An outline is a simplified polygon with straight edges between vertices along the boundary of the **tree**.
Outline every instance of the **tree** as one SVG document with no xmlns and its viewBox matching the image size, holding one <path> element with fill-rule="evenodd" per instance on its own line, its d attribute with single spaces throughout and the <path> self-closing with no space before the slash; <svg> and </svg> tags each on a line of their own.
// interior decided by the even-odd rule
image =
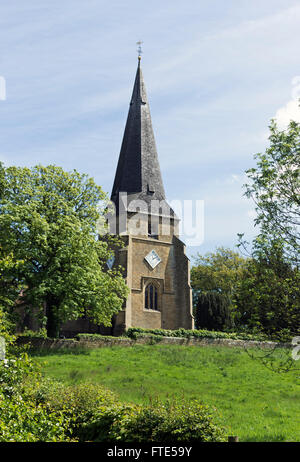
<svg viewBox="0 0 300 462">
<path fill-rule="evenodd" d="M 232 327 L 233 323 L 233 310 L 234 306 L 233 301 L 236 288 L 246 265 L 246 259 L 238 253 L 223 247 L 218 247 L 215 252 L 210 252 L 203 255 L 198 254 L 195 260 L 195 265 L 191 270 L 191 284 L 193 289 L 194 309 L 197 328 L 204 328 L 222 330 Z"/>
<path fill-rule="evenodd" d="M 205 293 L 199 293 L 195 313 L 195 325 L 196 329 L 204 329 L 222 331 L 233 327 L 233 323 L 230 308 L 230 301 L 227 295 L 221 293 L 215 292 L 209 292 Z"/>
<path fill-rule="evenodd" d="M 246 171 L 251 183 L 245 185 L 246 189 L 246 196 L 252 198 L 256 205 L 257 216 L 255 220 L 255 224 L 260 226 L 262 234 L 282 239 L 284 243 L 284 254 L 295 264 L 299 264 L 300 212 L 300 124 L 291 121 L 286 131 L 280 131 L 277 127 L 276 122 L 272 120 L 270 126 L 270 145 L 265 152 L 256 154 L 257 166 Z"/>
<path fill-rule="evenodd" d="M 5 175 L 5 171 L 2 163 L 0 161 L 0 200 L 4 192 L 4 187 Z"/>
<path fill-rule="evenodd" d="M 249 243 L 244 240 L 243 234 L 239 234 L 239 246 L 244 248 L 251 257 L 244 278 L 241 282 L 236 299 L 237 308 L 241 323 L 247 324 L 251 328 L 258 328 L 266 332 L 270 335 L 277 335 L 281 332 L 296 333 L 300 328 L 299 252 L 300 198 L 300 125 L 292 120 L 286 130 L 280 131 L 273 119 L 270 125 L 270 145 L 265 152 L 256 154 L 257 166 L 246 171 L 251 183 L 244 185 L 246 189 L 246 196 L 254 200 L 257 214 L 254 224 L 259 226 L 259 233 L 252 243 L 252 250 L 248 251 Z"/>
<path fill-rule="evenodd" d="M 248 260 L 247 267 L 243 277 L 240 281 L 235 296 L 236 309 L 238 314 L 236 317 L 236 324 L 246 326 L 252 330 L 255 329 L 261 331 L 277 339 L 285 333 L 288 337 L 300 331 L 300 273 L 298 269 L 292 265 L 284 253 L 284 240 L 268 240 L 260 235 L 254 240 L 252 253 L 253 258 Z"/>
<path fill-rule="evenodd" d="M 12 254 L 6 255 L 3 251 L 2 247 L 0 245 L 0 308 L 2 309 L 5 307 L 12 307 L 20 292 L 22 288 L 16 276 L 18 269 L 23 262 L 21 261 L 16 262 Z"/>
<path fill-rule="evenodd" d="M 222 247 L 218 247 L 215 252 L 210 252 L 203 255 L 198 253 L 195 259 L 195 266 L 192 267 L 191 272 L 191 284 L 193 289 L 202 293 L 211 292 L 211 291 L 221 293 L 227 296 L 231 299 L 238 281 L 242 273 L 245 266 L 246 259 L 237 252 L 233 251 L 230 249 Z"/>
<path fill-rule="evenodd" d="M 5 169 L 4 191 L 0 200 L 0 245 L 4 255 L 13 255 L 14 260 L 23 263 L 15 266 L 13 274 L 10 270 L 2 270 L 6 283 L 6 287 L 10 287 L 17 281 L 22 290 L 19 302 L 25 307 L 37 308 L 43 317 L 45 308 L 47 332 L 50 337 L 58 336 L 60 324 L 67 320 L 76 319 L 84 313 L 99 324 L 110 325 L 112 315 L 120 310 L 127 293 L 127 288 L 119 268 L 108 270 L 105 263 L 111 255 L 110 239 L 97 239 L 96 224 L 101 216 L 102 211 L 99 207 L 99 202 L 107 198 L 104 193 L 91 178 L 76 171 L 66 172 L 61 167 L 51 166 L 45 167 L 37 166 L 31 169 L 12 167 Z"/>
</svg>

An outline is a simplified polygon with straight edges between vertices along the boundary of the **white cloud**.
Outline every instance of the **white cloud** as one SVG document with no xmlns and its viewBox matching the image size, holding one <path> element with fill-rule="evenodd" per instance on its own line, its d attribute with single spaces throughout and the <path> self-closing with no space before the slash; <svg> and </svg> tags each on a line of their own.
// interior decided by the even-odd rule
<svg viewBox="0 0 300 462">
<path fill-rule="evenodd" d="M 281 129 L 286 129 L 290 121 L 293 120 L 297 122 L 300 122 L 300 111 L 299 102 L 296 100 L 290 100 L 290 101 L 286 103 L 286 105 L 278 109 L 276 113 L 275 118 L 277 121 L 278 127 Z"/>
<path fill-rule="evenodd" d="M 291 82 L 292 86 L 291 97 L 293 98 L 289 101 L 282 107 L 278 109 L 275 115 L 275 120 L 276 118 L 278 126 L 281 130 L 286 129 L 291 120 L 298 122 L 300 122 L 300 109 L 299 105 L 300 91 L 300 76 L 294 76 Z"/>
</svg>

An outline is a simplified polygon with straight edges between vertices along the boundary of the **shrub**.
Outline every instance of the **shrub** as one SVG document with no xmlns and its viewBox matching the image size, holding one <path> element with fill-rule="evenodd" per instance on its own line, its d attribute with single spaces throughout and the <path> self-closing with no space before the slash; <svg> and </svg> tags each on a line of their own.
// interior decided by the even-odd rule
<svg viewBox="0 0 300 462">
<path fill-rule="evenodd" d="M 7 345 L 11 344 L 15 339 L 15 337 L 12 333 L 13 329 L 14 331 L 14 326 L 8 319 L 7 313 L 6 313 L 1 305 L 1 299 L 0 301 L 0 336 L 4 338 Z"/>
<path fill-rule="evenodd" d="M 27 328 L 25 328 L 25 330 L 21 333 L 17 335 L 17 337 L 21 337 L 40 338 L 47 338 L 47 332 L 45 328 L 42 328 L 37 331 L 34 331 Z"/>
<path fill-rule="evenodd" d="M 106 406 L 104 405 L 98 408 L 91 417 L 82 420 L 81 424 L 76 427 L 76 435 L 80 441 L 106 442 L 113 441 L 127 441 L 125 436 L 123 440 L 121 431 L 125 424 L 125 422 L 130 421 L 130 417 L 136 413 L 140 407 L 136 405 L 124 404 L 117 402 Z"/>
<path fill-rule="evenodd" d="M 8 358 L 0 362 L 0 406 L 1 410 L 0 429 L 0 441 L 26 441 L 67 441 L 64 428 L 67 426 L 67 421 L 61 412 L 52 412 L 45 406 L 41 404 L 37 404 L 34 398 L 34 392 L 39 385 L 40 375 L 38 368 L 26 354 L 22 354 L 19 358 Z"/>
<path fill-rule="evenodd" d="M 123 419 L 120 426 L 120 432 L 123 441 L 129 442 L 133 441 L 142 442 L 152 441 L 153 442 L 172 442 L 174 443 L 183 441 L 196 442 L 210 442 L 225 441 L 225 434 L 223 429 L 214 422 L 214 412 L 197 400 L 192 400 L 188 402 L 181 400 L 169 400 L 164 403 L 157 401 L 140 409 L 127 420 Z"/>
<path fill-rule="evenodd" d="M 201 293 L 198 295 L 198 299 L 195 311 L 195 324 L 197 329 L 205 328 L 205 329 L 221 331 L 232 328 L 233 325 L 230 307 L 231 303 L 230 298 L 226 295 L 216 292 L 207 292 L 205 293 Z"/>
<path fill-rule="evenodd" d="M 8 398 L 0 393 L 0 406 L 1 410 L 0 429 L 0 442 L 25 442 L 48 441 L 67 441 L 68 439 L 65 433 L 66 419 L 61 413 L 53 412 L 49 412 L 44 406 L 40 405 L 36 406 L 36 402 L 24 400 L 20 395 Z"/>
<path fill-rule="evenodd" d="M 59 382 L 49 379 L 45 379 L 42 383 L 36 394 L 37 403 L 47 403 L 54 410 L 63 410 L 68 411 L 77 416 L 93 413 L 96 407 L 112 404 L 116 402 L 118 398 L 113 392 L 98 384 L 85 383 L 76 385 L 71 385 L 67 386 Z"/>
<path fill-rule="evenodd" d="M 9 398 L 16 394 L 22 395 L 26 389 L 28 394 L 30 387 L 34 387 L 38 382 L 39 378 L 39 371 L 38 366 L 33 363 L 26 353 L 24 353 L 18 358 L 11 357 L 0 361 L 0 391 L 3 395 L 5 397 Z"/>
<path fill-rule="evenodd" d="M 186 338 L 203 338 L 222 339 L 261 340 L 266 340 L 266 336 L 262 334 L 254 334 L 239 332 L 225 332 L 205 330 L 188 330 L 181 328 L 176 330 L 156 329 L 146 329 L 135 327 L 131 327 L 126 331 L 126 335 L 134 340 L 140 337 L 150 336 L 148 335 L 151 334 L 157 336 L 177 337 Z"/>
<path fill-rule="evenodd" d="M 107 408 L 117 403 L 118 397 L 111 391 L 101 385 L 88 383 L 66 386 L 59 382 L 49 379 L 44 379 L 36 393 L 36 400 L 38 404 L 43 403 L 52 412 L 62 412 L 68 421 L 68 435 L 77 438 L 83 434 L 82 428 L 88 422 L 92 421 L 102 408 Z"/>
<path fill-rule="evenodd" d="M 214 413 L 206 406 L 196 400 L 188 402 L 181 400 L 174 401 L 168 400 L 166 403 L 157 401 L 145 406 L 116 405 L 106 408 L 102 408 L 94 418 L 83 426 L 81 433 L 82 441 L 87 440 L 101 442 L 113 441 L 126 442 L 175 442 L 190 441 L 206 442 L 213 441 L 218 442 L 225 441 L 225 436 L 224 429 L 214 422 Z"/>
</svg>

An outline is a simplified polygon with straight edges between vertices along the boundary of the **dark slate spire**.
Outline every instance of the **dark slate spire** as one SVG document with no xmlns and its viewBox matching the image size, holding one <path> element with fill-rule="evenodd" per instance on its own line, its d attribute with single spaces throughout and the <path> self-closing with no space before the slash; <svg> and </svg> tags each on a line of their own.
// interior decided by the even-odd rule
<svg viewBox="0 0 300 462">
<path fill-rule="evenodd" d="M 152 199 L 165 200 L 165 195 L 158 158 L 148 102 L 139 58 L 138 67 L 137 71 L 128 115 L 115 178 L 111 198 L 117 204 L 119 192 L 127 192 L 129 201 L 132 199 L 142 199 L 149 203 Z"/>
</svg>

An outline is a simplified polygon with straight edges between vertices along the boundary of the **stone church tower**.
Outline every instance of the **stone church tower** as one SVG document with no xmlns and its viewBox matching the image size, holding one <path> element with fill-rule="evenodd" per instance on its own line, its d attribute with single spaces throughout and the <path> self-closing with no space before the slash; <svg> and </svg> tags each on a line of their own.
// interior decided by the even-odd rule
<svg viewBox="0 0 300 462">
<path fill-rule="evenodd" d="M 113 335 L 120 335 L 126 328 L 133 327 L 174 329 L 180 328 L 193 329 L 193 323 L 189 260 L 185 254 L 185 246 L 178 236 L 178 218 L 166 201 L 164 188 L 159 164 L 148 102 L 139 58 L 138 66 L 126 125 L 111 196 L 111 200 L 115 204 L 116 212 L 114 225 L 116 234 L 121 235 L 125 246 L 116 252 L 115 263 L 122 265 L 130 292 L 123 310 L 116 315 L 113 322 Z"/>
</svg>

